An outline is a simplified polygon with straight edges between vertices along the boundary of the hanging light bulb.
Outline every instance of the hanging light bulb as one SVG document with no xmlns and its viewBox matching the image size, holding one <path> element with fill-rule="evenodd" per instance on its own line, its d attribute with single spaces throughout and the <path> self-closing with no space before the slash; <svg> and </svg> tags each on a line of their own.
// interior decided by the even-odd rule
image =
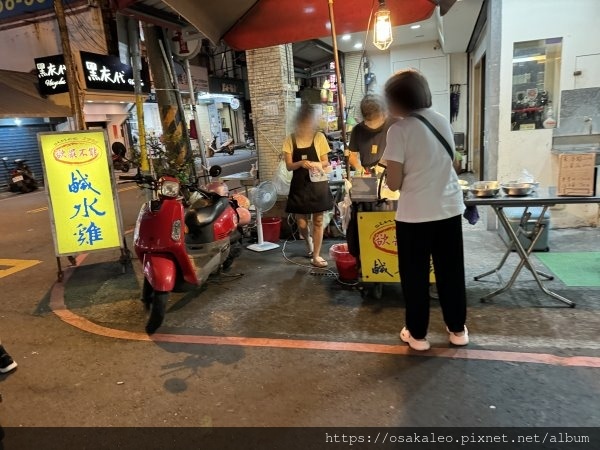
<svg viewBox="0 0 600 450">
<path fill-rule="evenodd" d="M 373 43 L 378 49 L 383 50 L 388 49 L 393 41 L 391 18 L 390 10 L 385 7 L 385 0 L 379 0 L 379 7 L 374 18 L 374 24 Z"/>
</svg>

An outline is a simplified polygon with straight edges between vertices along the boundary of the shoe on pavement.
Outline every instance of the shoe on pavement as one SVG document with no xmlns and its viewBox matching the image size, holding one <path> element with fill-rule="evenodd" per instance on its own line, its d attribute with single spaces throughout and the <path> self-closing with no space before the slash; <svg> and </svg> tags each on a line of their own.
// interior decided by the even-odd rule
<svg viewBox="0 0 600 450">
<path fill-rule="evenodd" d="M 5 374 L 14 370 L 17 366 L 17 364 L 6 352 L 3 346 L 0 346 L 0 373 Z"/>
<path fill-rule="evenodd" d="M 430 342 L 426 339 L 414 339 L 405 326 L 400 333 L 400 339 L 404 342 L 408 344 L 411 349 L 418 351 L 426 351 L 430 349 Z"/>
<path fill-rule="evenodd" d="M 468 330 L 466 326 L 464 326 L 464 332 L 462 335 L 458 335 L 454 332 L 450 332 L 448 328 L 447 329 L 447 330 L 449 334 L 449 342 L 454 345 L 457 346 L 464 346 L 468 345 L 469 341 L 469 339 Z"/>
</svg>

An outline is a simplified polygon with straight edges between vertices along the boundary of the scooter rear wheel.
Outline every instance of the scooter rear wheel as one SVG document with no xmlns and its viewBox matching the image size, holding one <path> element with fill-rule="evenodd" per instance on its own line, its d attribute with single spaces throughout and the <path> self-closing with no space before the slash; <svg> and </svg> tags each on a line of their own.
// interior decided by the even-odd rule
<svg viewBox="0 0 600 450">
<path fill-rule="evenodd" d="M 145 328 L 147 333 L 151 334 L 155 333 L 158 328 L 162 325 L 166 311 L 166 307 L 168 300 L 169 292 L 161 292 L 155 291 L 151 309 L 150 316 Z"/>
</svg>

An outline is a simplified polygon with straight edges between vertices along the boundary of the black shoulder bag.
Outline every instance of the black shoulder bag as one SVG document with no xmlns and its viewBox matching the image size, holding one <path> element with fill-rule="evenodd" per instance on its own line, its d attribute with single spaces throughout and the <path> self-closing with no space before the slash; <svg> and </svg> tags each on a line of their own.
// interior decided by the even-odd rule
<svg viewBox="0 0 600 450">
<path fill-rule="evenodd" d="M 441 134 L 431 123 L 431 122 L 421 115 L 416 113 L 411 113 L 410 116 L 416 118 L 422 122 L 435 136 L 439 141 L 447 152 L 451 159 L 452 165 L 454 162 L 454 152 L 452 148 L 448 142 Z M 463 216 L 471 225 L 475 225 L 479 221 L 479 216 L 478 211 L 476 206 L 466 206 Z"/>
</svg>

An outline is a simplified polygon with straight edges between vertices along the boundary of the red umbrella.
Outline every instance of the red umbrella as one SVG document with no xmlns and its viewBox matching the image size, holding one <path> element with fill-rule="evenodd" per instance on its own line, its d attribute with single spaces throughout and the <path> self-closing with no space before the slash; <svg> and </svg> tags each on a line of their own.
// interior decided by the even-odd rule
<svg viewBox="0 0 600 450">
<path fill-rule="evenodd" d="M 244 50 L 296 42 L 328 36 L 333 34 L 329 15 L 329 2 L 334 6 L 336 31 L 342 34 L 366 31 L 371 13 L 379 5 L 377 0 L 203 0 L 162 0 L 162 4 L 168 6 L 212 41 L 216 43 L 223 40 L 231 47 L 238 50 Z M 436 6 L 440 6 L 443 16 L 456 0 L 386 0 L 386 6 L 390 11 L 394 27 L 424 20 L 430 17 Z M 116 0 L 118 9 L 123 9 L 137 4 L 156 7 L 156 0 Z"/>
</svg>

